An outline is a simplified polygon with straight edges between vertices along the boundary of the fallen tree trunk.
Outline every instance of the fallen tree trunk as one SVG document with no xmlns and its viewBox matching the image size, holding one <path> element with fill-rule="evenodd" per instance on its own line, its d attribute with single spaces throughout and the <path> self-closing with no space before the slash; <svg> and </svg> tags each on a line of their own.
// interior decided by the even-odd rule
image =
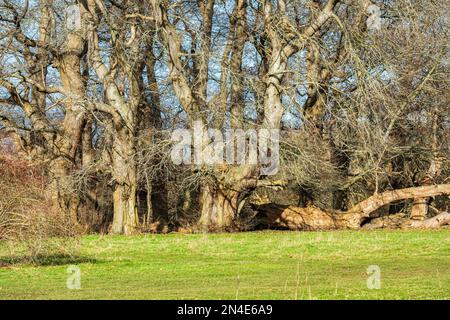
<svg viewBox="0 0 450 320">
<path fill-rule="evenodd" d="M 450 194 L 450 184 L 442 184 L 444 185 L 424 186 L 388 191 L 374 195 L 356 205 L 346 212 L 327 212 L 315 207 L 302 208 L 291 206 L 284 206 L 273 204 L 267 204 L 258 206 L 257 210 L 263 215 L 262 223 L 270 227 L 286 228 L 292 230 L 316 231 L 321 230 L 352 229 L 358 229 L 367 221 L 377 217 L 373 214 L 382 207 L 396 201 L 425 197 L 430 197 L 447 194 Z M 415 221 L 409 225 L 412 228 L 431 228 L 443 225 L 448 223 L 449 219 L 448 214 L 441 214 L 433 218 L 422 221 Z"/>
<path fill-rule="evenodd" d="M 270 228 L 280 228 L 294 230 L 312 231 L 323 230 L 333 230 L 340 229 L 342 226 L 337 215 L 323 211 L 321 209 L 314 207 L 301 208 L 297 207 L 279 205 L 271 203 L 259 206 L 257 209 L 263 216 L 261 223 L 268 226 Z"/>
<path fill-rule="evenodd" d="M 437 215 L 431 218 L 424 220 L 418 220 L 413 217 L 408 215 L 404 213 L 400 213 L 376 218 L 370 221 L 370 223 L 364 224 L 362 227 L 365 229 L 370 230 L 383 228 L 396 229 L 436 229 L 446 225 L 450 224 L 450 214 L 446 212 L 442 212 Z"/>
<path fill-rule="evenodd" d="M 393 202 L 403 200 L 415 198 L 424 198 L 437 196 L 446 194 L 450 194 L 450 184 L 442 184 L 438 185 L 415 187 L 388 191 L 374 195 L 352 207 L 348 212 L 350 213 L 355 212 L 360 212 L 367 216 L 374 211 L 384 206 Z"/>
<path fill-rule="evenodd" d="M 407 226 L 411 228 L 422 229 L 435 229 L 441 227 L 445 225 L 450 225 L 450 213 L 446 212 L 442 212 L 434 217 L 424 220 L 420 221 L 414 220 L 410 221 L 409 226 Z"/>
</svg>

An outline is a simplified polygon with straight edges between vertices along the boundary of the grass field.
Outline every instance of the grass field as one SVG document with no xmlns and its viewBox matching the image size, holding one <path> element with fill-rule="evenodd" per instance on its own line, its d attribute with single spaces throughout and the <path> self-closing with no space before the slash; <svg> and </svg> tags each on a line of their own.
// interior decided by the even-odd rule
<svg viewBox="0 0 450 320">
<path fill-rule="evenodd" d="M 178 234 L 131 237 L 109 237 L 91 236 L 83 238 L 80 254 L 72 259 L 49 258 L 40 265 L 4 264 L 7 260 L 5 247 L 0 247 L 0 259 L 4 266 L 0 268 L 0 299 L 263 299 L 450 299 L 450 233 L 447 229 L 439 231 L 394 231 L 299 233 L 289 232 L 263 232 L 234 234 L 186 235 Z M 67 269 L 73 263 L 81 268 L 81 290 L 70 290 L 66 288 Z M 367 272 L 368 265 L 378 265 L 381 271 L 381 289 L 367 289 Z"/>
</svg>

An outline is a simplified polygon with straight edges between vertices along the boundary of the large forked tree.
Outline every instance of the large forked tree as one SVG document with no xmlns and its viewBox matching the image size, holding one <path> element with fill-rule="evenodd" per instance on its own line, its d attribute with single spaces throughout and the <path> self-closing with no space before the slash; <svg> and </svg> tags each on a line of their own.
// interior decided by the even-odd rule
<svg viewBox="0 0 450 320">
<path fill-rule="evenodd" d="M 286 2 L 282 0 L 276 1 L 249 2 L 241 0 L 236 1 L 227 26 L 215 26 L 224 29 L 228 32 L 223 50 L 220 72 L 220 85 L 218 91 L 208 97 L 207 86 L 211 76 L 208 68 L 212 51 L 214 0 L 198 1 L 200 16 L 200 24 L 196 35 L 190 41 L 199 43 L 190 44 L 195 53 L 192 70 L 186 67 L 186 56 L 183 50 L 183 38 L 173 21 L 172 16 L 179 12 L 170 8 L 170 2 L 151 0 L 156 25 L 161 28 L 160 34 L 161 40 L 168 52 L 167 62 L 169 70 L 169 75 L 175 93 L 191 124 L 198 120 L 207 125 L 207 111 L 212 111 L 214 117 L 213 124 L 219 129 L 223 128 L 225 119 L 224 112 L 230 111 L 230 122 L 233 127 L 242 127 L 245 122 L 244 113 L 245 102 L 243 96 L 248 89 L 243 81 L 242 69 L 247 58 L 243 53 L 246 44 L 250 43 L 258 50 L 262 64 L 266 69 L 260 73 L 258 81 L 263 88 L 260 101 L 262 116 L 254 126 L 265 129 L 281 129 L 281 122 L 284 111 L 282 99 L 284 79 L 289 72 L 288 63 L 290 58 L 306 46 L 308 39 L 318 33 L 333 15 L 333 11 L 338 1 L 331 0 L 321 7 L 318 13 L 310 17 L 308 24 L 300 28 L 294 17 L 288 14 Z M 258 165 L 227 166 L 214 170 L 212 180 L 202 184 L 200 190 L 200 223 L 205 227 L 211 229 L 222 229 L 230 226 L 250 191 L 258 186 L 260 171 Z M 247 15 L 250 9 L 246 6 L 251 6 L 251 12 L 255 17 L 256 34 L 251 33 Z M 186 26 L 182 31 L 189 31 Z"/>
<path fill-rule="evenodd" d="M 25 25 L 30 22 L 25 19 L 31 9 L 28 0 L 21 6 L 11 1 L 3 1 L 2 6 L 3 11 L 1 22 L 4 28 L 2 34 L 2 57 L 12 56 L 14 58 L 6 60 L 0 76 L 0 87 L 8 93 L 1 101 L 4 107 L 1 114 L 1 119 L 4 127 L 33 160 L 47 162 L 51 177 L 51 190 L 56 206 L 69 214 L 76 221 L 79 200 L 77 196 L 68 191 L 70 183 L 70 175 L 77 165 L 77 157 L 81 151 L 81 138 L 86 126 L 86 113 L 81 104 L 86 94 L 86 82 L 83 76 L 86 66 L 82 67 L 82 61 L 86 48 L 86 41 L 84 32 L 67 32 L 65 42 L 58 42 L 53 38 L 59 26 L 54 16 L 53 0 L 43 0 L 36 4 L 34 10 L 39 9 L 36 24 L 37 31 L 34 35 Z M 58 113 L 50 110 L 49 101 L 61 101 L 64 105 L 64 118 L 60 122 Z M 52 76 L 49 72 L 52 67 L 59 75 L 59 83 L 50 82 Z M 90 149 L 83 152 L 89 153 Z"/>
</svg>

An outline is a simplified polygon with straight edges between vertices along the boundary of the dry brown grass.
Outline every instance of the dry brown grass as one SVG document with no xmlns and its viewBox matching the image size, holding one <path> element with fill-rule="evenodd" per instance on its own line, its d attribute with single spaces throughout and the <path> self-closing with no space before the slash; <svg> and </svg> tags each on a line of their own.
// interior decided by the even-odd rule
<svg viewBox="0 0 450 320">
<path fill-rule="evenodd" d="M 48 182 L 45 177 L 45 167 L 37 165 L 31 165 L 28 161 L 20 159 L 13 155 L 0 155 L 0 240 L 8 244 L 12 254 L 20 253 L 32 261 L 50 254 L 61 254 L 72 255 L 74 248 L 73 244 L 77 242 L 76 237 L 78 233 L 76 228 L 65 214 L 58 211 L 52 204 L 51 198 L 48 192 Z"/>
</svg>

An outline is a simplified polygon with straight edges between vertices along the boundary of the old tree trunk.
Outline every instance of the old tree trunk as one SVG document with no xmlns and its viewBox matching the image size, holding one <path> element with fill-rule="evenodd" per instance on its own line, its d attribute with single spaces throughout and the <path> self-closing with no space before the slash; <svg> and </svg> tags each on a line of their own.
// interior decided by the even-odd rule
<svg viewBox="0 0 450 320">
<path fill-rule="evenodd" d="M 133 162 L 134 148 L 132 137 L 128 137 L 127 130 L 116 135 L 114 152 L 115 152 L 112 163 L 114 180 L 113 202 L 114 212 L 111 230 L 112 234 L 124 234 L 129 235 L 134 233 L 139 223 L 136 204 L 137 178 L 136 166 Z"/>
<path fill-rule="evenodd" d="M 247 166 L 231 167 L 226 169 L 226 171 L 220 174 L 221 180 L 214 183 L 206 183 L 202 186 L 200 194 L 200 225 L 203 229 L 211 231 L 222 231 L 232 227 L 233 221 L 243 207 L 249 191 L 256 188 L 259 170 L 256 166 L 249 165 Z"/>
<path fill-rule="evenodd" d="M 203 228 L 211 230 L 219 230 L 231 226 L 233 219 L 238 212 L 239 202 L 239 192 L 232 190 L 224 190 L 219 187 L 208 184 L 201 187 L 200 200 L 201 214 L 200 223 Z"/>
</svg>

